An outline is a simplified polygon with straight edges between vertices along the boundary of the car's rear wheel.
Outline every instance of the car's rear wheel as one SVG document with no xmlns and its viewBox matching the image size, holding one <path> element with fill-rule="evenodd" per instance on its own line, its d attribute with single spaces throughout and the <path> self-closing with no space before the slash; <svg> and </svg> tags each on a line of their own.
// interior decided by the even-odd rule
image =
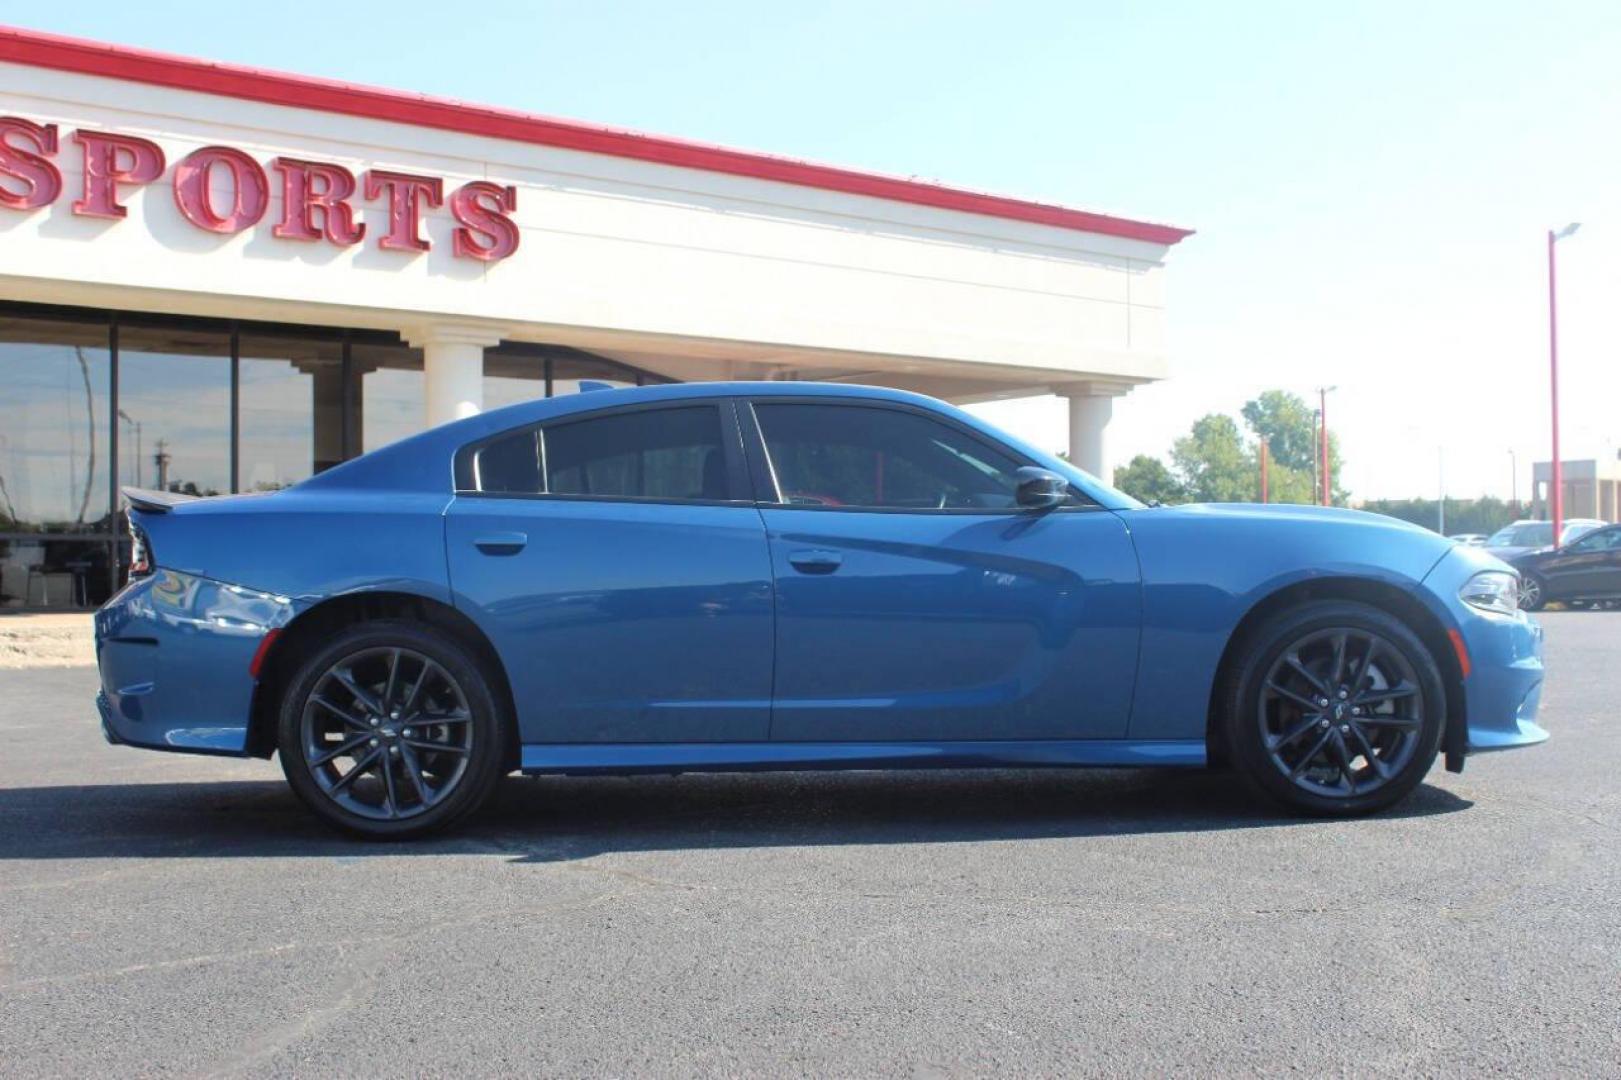
<svg viewBox="0 0 1621 1080">
<path fill-rule="evenodd" d="M 1419 637 L 1404 623 L 1380 609 L 1353 602 L 1327 601 L 1308 604 L 1275 616 L 1247 638 L 1229 675 L 1225 730 L 1230 756 L 1253 788 L 1295 810 L 1316 815 L 1347 816 L 1378 811 L 1400 800 L 1421 782 L 1437 756 L 1445 720 L 1444 688 L 1435 659 Z"/>
<path fill-rule="evenodd" d="M 1547 602 L 1545 586 L 1541 579 L 1534 574 L 1525 574 L 1521 582 L 1519 604 L 1522 609 L 1529 611 L 1539 611 L 1543 609 Z"/>
<path fill-rule="evenodd" d="M 306 658 L 283 694 L 277 743 L 283 770 L 295 792 L 321 817 L 340 828 L 372 838 L 404 838 L 440 829 L 472 812 L 487 798 L 502 773 L 505 722 L 479 661 L 452 637 L 430 626 L 393 621 L 363 624 L 342 631 Z"/>
</svg>

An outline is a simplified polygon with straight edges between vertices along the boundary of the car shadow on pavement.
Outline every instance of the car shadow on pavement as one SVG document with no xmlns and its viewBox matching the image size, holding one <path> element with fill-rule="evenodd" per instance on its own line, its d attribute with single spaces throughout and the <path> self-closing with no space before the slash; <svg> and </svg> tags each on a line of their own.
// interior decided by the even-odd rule
<svg viewBox="0 0 1621 1080">
<path fill-rule="evenodd" d="M 312 818 L 280 780 L 33 787 L 0 790 L 0 859 L 364 857 L 374 855 L 496 854 L 524 862 L 571 861 L 606 853 L 835 845 L 896 845 L 1297 827 L 1313 822 L 1284 814 L 1252 798 L 1231 773 L 1147 769 L 729 774 L 698 774 L 674 777 L 507 779 L 481 814 L 444 836 L 390 843 L 356 841 L 334 833 Z M 1385 820 L 1451 814 L 1474 804 L 1428 783 L 1381 817 Z"/>
</svg>

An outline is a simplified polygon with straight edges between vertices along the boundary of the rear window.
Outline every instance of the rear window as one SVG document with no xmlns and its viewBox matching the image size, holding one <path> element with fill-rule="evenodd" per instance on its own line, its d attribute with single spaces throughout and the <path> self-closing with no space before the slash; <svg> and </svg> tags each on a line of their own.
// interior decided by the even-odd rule
<svg viewBox="0 0 1621 1080">
<path fill-rule="evenodd" d="M 568 495 L 589 497 L 691 501 L 723 501 L 730 497 L 720 413 L 712 404 L 618 413 L 563 422 L 498 438 L 477 451 L 475 477 L 478 491 L 491 493 Z"/>
</svg>

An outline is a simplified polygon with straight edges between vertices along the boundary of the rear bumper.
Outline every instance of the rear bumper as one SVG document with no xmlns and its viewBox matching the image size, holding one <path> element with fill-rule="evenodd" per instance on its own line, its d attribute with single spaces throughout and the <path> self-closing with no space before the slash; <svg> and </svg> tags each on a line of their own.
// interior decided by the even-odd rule
<svg viewBox="0 0 1621 1080">
<path fill-rule="evenodd" d="M 175 571 L 161 570 L 149 577 L 134 580 L 97 612 L 95 619 L 96 653 L 101 682 L 97 703 L 104 735 L 113 743 L 188 752 L 245 755 L 254 680 L 248 670 L 263 635 L 289 622 L 294 612 L 291 600 Z"/>
</svg>

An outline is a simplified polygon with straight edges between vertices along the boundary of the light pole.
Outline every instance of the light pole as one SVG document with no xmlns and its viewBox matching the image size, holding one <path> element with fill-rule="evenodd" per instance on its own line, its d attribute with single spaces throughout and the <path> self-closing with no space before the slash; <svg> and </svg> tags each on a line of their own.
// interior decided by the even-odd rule
<svg viewBox="0 0 1621 1080">
<path fill-rule="evenodd" d="M 135 439 L 135 487 L 142 487 L 142 461 L 143 455 L 141 437 L 141 423 L 133 418 L 121 407 L 118 411 L 119 417 L 133 426 Z"/>
<path fill-rule="evenodd" d="M 1337 386 L 1318 387 L 1320 402 L 1319 414 L 1321 418 L 1319 432 L 1319 446 L 1321 486 L 1321 505 L 1328 506 L 1332 503 L 1332 478 L 1330 468 L 1329 443 L 1328 428 L 1326 418 L 1326 395 L 1337 390 Z"/>
<path fill-rule="evenodd" d="M 1508 451 L 1511 462 L 1511 499 L 1510 503 L 1511 513 L 1518 516 L 1517 475 L 1517 454 L 1511 447 Z"/>
<path fill-rule="evenodd" d="M 1314 449 L 1312 457 L 1312 496 L 1318 498 L 1320 457 L 1315 448 L 1317 446 L 1319 437 L 1318 432 L 1321 419 L 1321 413 L 1314 410 L 1312 416 L 1312 441 Z"/>
<path fill-rule="evenodd" d="M 1560 453 L 1556 279 L 1556 243 L 1574 234 L 1580 227 L 1580 222 L 1572 222 L 1556 232 L 1550 228 L 1547 235 L 1548 278 L 1552 455 L 1550 500 L 1552 523 L 1552 542 L 1555 549 L 1559 546 L 1563 520 L 1562 464 Z"/>
<path fill-rule="evenodd" d="M 1259 442 L 1260 492 L 1260 501 L 1264 504 L 1269 503 L 1268 478 L 1269 451 L 1267 439 L 1263 436 Z"/>
</svg>

